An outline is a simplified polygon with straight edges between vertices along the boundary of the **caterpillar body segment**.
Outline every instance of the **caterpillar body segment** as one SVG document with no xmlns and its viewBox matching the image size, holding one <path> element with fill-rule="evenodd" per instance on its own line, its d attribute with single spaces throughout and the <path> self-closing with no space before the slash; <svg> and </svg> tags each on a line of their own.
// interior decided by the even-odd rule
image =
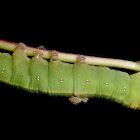
<svg viewBox="0 0 140 140">
<path fill-rule="evenodd" d="M 73 75 L 74 89 L 73 87 L 74 91 L 74 96 L 78 96 L 83 98 L 84 97 L 94 97 L 96 94 L 98 83 L 98 74 L 97 76 L 98 71 L 98 67 L 87 65 L 89 64 L 83 63 L 75 63 L 73 66 Z"/>
<path fill-rule="evenodd" d="M 34 53 L 34 55 L 31 59 L 26 56 L 26 46 L 23 44 L 19 44 L 16 48 L 12 56 L 7 53 L 0 53 L 0 81 L 28 91 L 32 93 L 41 93 L 48 94 L 51 96 L 63 96 L 70 97 L 69 99 L 72 103 L 77 104 L 81 102 L 87 102 L 89 98 L 95 97 L 99 97 L 113 100 L 126 106 L 136 109 L 140 109 L 140 72 L 130 75 L 124 72 L 113 70 L 107 67 L 99 66 L 92 66 L 87 64 L 85 60 L 84 56 L 77 56 L 77 62 L 73 64 L 60 61 L 58 55 L 56 51 L 51 51 L 51 57 L 49 62 L 42 58 L 42 54 L 39 51 Z"/>
<path fill-rule="evenodd" d="M 10 83 L 10 79 L 12 74 L 12 56 L 10 54 L 6 53 L 0 53 L 0 71 L 1 69 L 0 76 L 0 81 L 6 83 L 10 84 L 8 83 Z"/>
<path fill-rule="evenodd" d="M 10 80 L 10 84 L 19 88 L 24 88 L 22 89 L 28 90 L 29 86 L 29 82 L 31 81 L 29 81 L 30 75 L 29 71 L 30 69 L 30 59 L 26 56 L 25 52 L 25 48 L 26 49 L 24 45 L 20 43 L 16 48 L 12 56 L 12 74 Z"/>
<path fill-rule="evenodd" d="M 116 75 L 117 71 L 113 70 L 108 69 L 110 68 L 104 67 L 99 67 L 98 74 L 98 79 L 100 79 L 99 82 L 97 89 L 97 94 L 98 92 L 99 96 L 103 96 L 102 95 L 106 96 L 107 99 L 113 98 L 115 91 L 116 83 L 117 85 L 116 79 Z"/>
<path fill-rule="evenodd" d="M 66 63 L 62 62 L 58 60 L 56 61 L 50 61 L 49 64 L 48 70 L 49 68 L 48 75 L 48 84 L 49 82 L 48 89 L 48 93 L 49 95 L 60 96 L 64 96 L 69 97 L 73 95 L 73 65 L 68 63 Z"/>
<path fill-rule="evenodd" d="M 47 93 L 48 89 L 48 61 L 45 60 L 41 58 L 39 52 L 37 55 L 35 52 L 35 56 L 31 58 L 30 62 L 29 73 L 30 74 L 29 91 L 35 93 L 33 92 L 38 93 Z"/>
<path fill-rule="evenodd" d="M 136 109 L 140 109 L 140 72 L 130 75 L 130 81 L 131 79 L 130 88 L 130 93 L 128 97 L 124 99 L 124 104 L 126 104 L 126 105 L 131 107 L 129 108 Z"/>
</svg>

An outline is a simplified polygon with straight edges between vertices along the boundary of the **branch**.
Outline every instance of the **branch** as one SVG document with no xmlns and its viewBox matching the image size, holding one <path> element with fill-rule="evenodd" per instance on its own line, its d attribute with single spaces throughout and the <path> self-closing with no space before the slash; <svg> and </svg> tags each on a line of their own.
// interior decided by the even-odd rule
<svg viewBox="0 0 140 140">
<path fill-rule="evenodd" d="M 85 56 L 85 60 L 87 64 L 94 65 L 106 66 L 110 67 L 114 67 L 127 69 L 136 71 L 140 71 L 140 63 L 131 61 L 123 60 L 119 59 L 105 58 L 98 57 L 92 56 Z M 27 56 L 33 56 L 33 52 L 38 50 L 39 52 L 43 54 L 42 57 L 42 58 L 46 59 L 50 59 L 50 53 L 51 51 L 49 50 L 27 46 L 26 52 Z M 61 61 L 75 63 L 77 60 L 77 56 L 79 56 L 79 54 L 72 54 L 68 53 L 58 52 L 58 56 Z M 15 43 L 10 42 L 2 40 L 0 40 L 0 49 L 2 49 L 10 51 L 14 51 L 16 47 L 17 44 Z"/>
</svg>

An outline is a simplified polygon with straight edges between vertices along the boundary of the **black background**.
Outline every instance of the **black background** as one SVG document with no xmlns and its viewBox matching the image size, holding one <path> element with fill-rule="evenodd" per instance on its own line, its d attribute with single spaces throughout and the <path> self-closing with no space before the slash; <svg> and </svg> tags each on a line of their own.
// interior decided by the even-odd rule
<svg viewBox="0 0 140 140">
<path fill-rule="evenodd" d="M 38 11 L 34 12 L 28 9 L 28 13 L 23 13 L 27 10 L 22 10 L 19 8 L 17 8 L 18 13 L 16 12 L 2 17 L 0 35 L 0 39 L 18 43 L 22 42 L 30 46 L 37 47 L 41 45 L 50 50 L 54 50 L 71 53 L 80 54 L 90 55 L 122 59 L 133 61 L 140 61 L 139 44 L 139 21 L 137 17 L 137 11 L 129 9 L 117 8 L 112 7 L 111 9 L 105 8 L 103 10 L 91 8 L 87 10 L 83 9 L 75 11 L 72 9 L 67 10 L 67 8 L 64 10 L 59 9 L 59 12 L 44 9 L 38 13 Z M 31 94 L 27 92 L 2 84 L 0 84 L 1 92 L 0 96 L 1 104 L 1 108 L 11 116 L 13 114 L 17 114 L 17 118 L 23 116 L 27 119 L 30 115 L 35 118 L 39 116 L 39 119 L 43 118 L 43 120 L 49 116 L 55 120 L 64 119 L 62 118 L 69 119 L 74 118 L 76 114 L 84 120 L 83 116 L 87 116 L 86 119 L 100 116 L 100 117 L 105 116 L 108 114 L 119 114 L 131 112 L 135 113 L 139 111 L 131 110 L 122 106 L 118 104 L 107 100 L 101 99 L 90 99 L 87 104 L 82 103 L 75 106 L 70 103 L 67 98 L 63 97 L 51 97 L 44 95 Z M 78 117 L 74 119 L 79 120 Z M 68 117 L 73 116 L 70 118 Z"/>
</svg>

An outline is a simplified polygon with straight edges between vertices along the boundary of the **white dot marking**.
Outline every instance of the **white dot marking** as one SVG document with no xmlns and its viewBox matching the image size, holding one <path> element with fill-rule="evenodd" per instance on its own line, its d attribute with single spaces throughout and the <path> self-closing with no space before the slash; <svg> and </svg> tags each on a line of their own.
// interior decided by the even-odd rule
<svg viewBox="0 0 140 140">
<path fill-rule="evenodd" d="M 38 75 L 37 80 L 40 80 L 40 77 Z"/>
<path fill-rule="evenodd" d="M 124 87 L 124 91 L 126 91 L 126 87 Z"/>
<path fill-rule="evenodd" d="M 2 73 L 6 72 L 5 71 L 4 67 L 2 70 Z"/>
<path fill-rule="evenodd" d="M 108 83 L 106 83 L 106 86 L 108 86 Z"/>
<path fill-rule="evenodd" d="M 60 78 L 61 83 L 63 83 L 63 78 Z"/>
<path fill-rule="evenodd" d="M 87 80 L 87 84 L 89 84 L 89 80 Z"/>
</svg>

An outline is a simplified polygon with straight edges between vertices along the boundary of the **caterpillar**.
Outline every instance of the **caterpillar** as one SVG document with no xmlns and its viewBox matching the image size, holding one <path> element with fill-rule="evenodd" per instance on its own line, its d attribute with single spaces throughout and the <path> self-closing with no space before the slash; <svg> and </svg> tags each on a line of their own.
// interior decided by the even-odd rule
<svg viewBox="0 0 140 140">
<path fill-rule="evenodd" d="M 115 60 L 102 58 L 102 61 L 98 61 L 101 59 L 80 55 L 76 55 L 70 54 L 60 53 L 56 51 L 47 51 L 45 54 L 45 50 L 41 49 L 34 49 L 29 47 L 22 43 L 16 44 L 0 40 L 0 48 L 5 49 L 10 51 L 14 51 L 12 55 L 8 53 L 0 53 L 0 82 L 2 82 L 27 91 L 33 93 L 40 93 L 47 94 L 51 96 L 62 96 L 69 97 L 69 101 L 74 104 L 77 104 L 81 102 L 87 103 L 88 98 L 92 98 L 97 97 L 109 99 L 128 107 L 135 109 L 140 109 L 140 64 L 132 62 L 120 60 Z M 127 68 L 138 71 L 138 72 L 130 75 L 124 71 L 115 70 L 105 66 L 105 65 L 110 66 L 122 67 Z M 95 66 L 90 64 L 94 62 Z M 33 56 L 30 58 L 26 55 Z M 50 59 L 49 61 L 45 59 L 44 58 Z M 96 65 L 101 64 L 101 67 Z M 119 62 L 119 64 L 115 62 Z"/>
</svg>

